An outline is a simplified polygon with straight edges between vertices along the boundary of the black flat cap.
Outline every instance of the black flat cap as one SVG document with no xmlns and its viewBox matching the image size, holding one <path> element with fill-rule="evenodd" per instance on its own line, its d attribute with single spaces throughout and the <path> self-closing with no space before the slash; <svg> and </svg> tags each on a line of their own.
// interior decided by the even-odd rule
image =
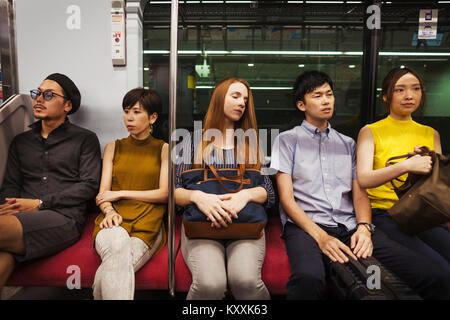
<svg viewBox="0 0 450 320">
<path fill-rule="evenodd" d="M 70 114 L 74 113 L 79 109 L 81 100 L 81 96 L 80 92 L 77 87 L 72 80 L 65 75 L 59 73 L 55 73 L 50 75 L 44 80 L 51 80 L 57 82 L 63 89 L 67 98 L 71 101 L 72 105 L 72 109 L 67 113 Z"/>
</svg>

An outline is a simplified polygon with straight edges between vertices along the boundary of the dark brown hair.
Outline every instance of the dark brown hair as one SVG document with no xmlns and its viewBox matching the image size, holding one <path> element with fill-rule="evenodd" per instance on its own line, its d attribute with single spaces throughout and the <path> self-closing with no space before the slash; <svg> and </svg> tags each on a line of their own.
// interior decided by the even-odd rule
<svg viewBox="0 0 450 320">
<path fill-rule="evenodd" d="M 382 86 L 382 97 L 386 97 L 385 108 L 388 113 L 390 112 L 390 107 L 395 86 L 397 82 L 400 78 L 406 74 L 410 73 L 417 78 L 420 84 L 422 95 L 421 101 L 418 109 L 425 107 L 426 103 L 426 96 L 423 81 L 418 72 L 413 69 L 409 68 L 401 68 L 397 67 L 392 69 L 386 76 L 383 81 Z"/>
<path fill-rule="evenodd" d="M 130 107 L 134 106 L 137 102 L 145 109 L 149 116 L 154 113 L 160 114 L 162 111 L 162 106 L 161 99 L 159 95 L 156 91 L 148 89 L 139 88 L 135 88 L 126 93 L 123 99 L 122 106 L 123 110 Z"/>
</svg>

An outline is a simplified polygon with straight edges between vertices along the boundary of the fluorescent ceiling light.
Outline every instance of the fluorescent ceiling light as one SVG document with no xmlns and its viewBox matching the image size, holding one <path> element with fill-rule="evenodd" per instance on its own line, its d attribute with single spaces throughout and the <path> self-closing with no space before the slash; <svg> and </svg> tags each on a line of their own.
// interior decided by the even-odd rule
<svg viewBox="0 0 450 320">
<path fill-rule="evenodd" d="M 213 50 L 206 50 L 205 53 L 208 54 L 216 54 L 223 55 L 231 53 L 228 51 Z"/>
<path fill-rule="evenodd" d="M 347 65 L 349 66 L 347 67 L 352 69 L 356 67 L 356 65 Z"/>
<path fill-rule="evenodd" d="M 300 64 L 299 63 L 298 67 L 302 68 L 306 66 L 304 64 Z"/>
<path fill-rule="evenodd" d="M 352 56 L 362 56 L 364 52 L 360 51 L 266 51 L 264 50 L 260 51 L 238 50 L 225 51 L 223 50 L 206 50 L 205 53 L 209 55 L 279 55 L 324 55 L 339 56 L 337 55 Z M 379 52 L 380 56 L 445 56 L 450 56 L 450 52 Z M 143 53 L 146 54 L 168 54 L 171 52 L 168 50 L 144 50 Z M 197 55 L 202 54 L 202 50 L 179 50 L 177 54 L 188 54 Z"/>
<path fill-rule="evenodd" d="M 253 67 L 255 65 L 252 63 L 248 63 L 249 68 L 250 67 Z"/>
<path fill-rule="evenodd" d="M 319 4 L 333 4 L 337 3 L 337 4 L 341 3 L 341 4 L 345 2 L 343 1 L 306 1 L 306 3 L 314 4 L 312 3 Z"/>
<path fill-rule="evenodd" d="M 291 90 L 294 88 L 290 87 L 249 87 L 253 90 Z"/>
<path fill-rule="evenodd" d="M 439 52 L 434 53 L 430 52 L 380 52 L 379 55 L 382 56 L 450 56 L 450 52 L 447 53 Z"/>
<path fill-rule="evenodd" d="M 340 55 L 344 53 L 341 51 L 255 51 L 237 50 L 233 50 L 229 53 L 237 55 L 248 55 L 252 54 L 257 55 Z"/>
</svg>

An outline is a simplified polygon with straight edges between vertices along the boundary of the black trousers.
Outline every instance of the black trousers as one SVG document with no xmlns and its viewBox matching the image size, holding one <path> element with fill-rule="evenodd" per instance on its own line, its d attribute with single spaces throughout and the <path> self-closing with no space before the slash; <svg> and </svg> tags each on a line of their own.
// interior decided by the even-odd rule
<svg viewBox="0 0 450 320">
<path fill-rule="evenodd" d="M 382 230 L 377 229 L 372 236 L 373 247 L 373 256 L 377 259 L 389 270 L 395 274 L 425 299 L 450 299 L 450 276 L 444 268 L 427 257 L 404 246 L 390 239 Z M 291 275 L 287 284 L 287 299 L 302 299 L 313 300 L 326 298 L 326 278 L 331 260 L 321 251 L 317 243 L 310 235 L 293 223 L 289 222 L 285 224 L 283 236 L 285 240 L 288 255 L 291 266 Z M 331 236 L 335 237 L 350 247 L 350 238 L 356 230 L 348 230 L 342 225 L 332 228 L 318 225 Z"/>
<path fill-rule="evenodd" d="M 450 272 L 450 231 L 447 225 L 441 225 L 424 231 L 415 236 L 410 236 L 402 231 L 386 210 L 378 209 L 372 209 L 372 218 L 373 222 L 379 230 L 383 230 L 391 239 L 433 260 L 444 268 L 448 274 Z"/>
</svg>

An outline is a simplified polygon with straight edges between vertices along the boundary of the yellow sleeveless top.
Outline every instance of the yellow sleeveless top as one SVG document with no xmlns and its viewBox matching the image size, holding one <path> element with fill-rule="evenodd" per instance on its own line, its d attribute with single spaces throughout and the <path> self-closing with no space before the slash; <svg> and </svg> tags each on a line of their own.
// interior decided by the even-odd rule
<svg viewBox="0 0 450 320">
<path fill-rule="evenodd" d="M 428 126 L 422 125 L 416 122 L 411 119 L 406 121 L 397 120 L 389 116 L 374 123 L 368 125 L 373 135 L 374 141 L 374 155 L 373 170 L 384 168 L 387 160 L 391 157 L 406 154 L 414 150 L 414 147 L 419 145 L 428 147 L 434 150 L 434 129 Z M 388 182 L 378 187 L 366 190 L 370 200 L 372 208 L 378 208 L 388 210 L 399 200 L 390 182 Z M 407 174 L 398 177 L 402 180 L 406 180 Z"/>
<path fill-rule="evenodd" d="M 150 135 L 146 140 L 137 140 L 130 136 L 120 140 L 116 140 L 113 161 L 113 169 L 111 191 L 127 190 L 134 190 L 138 191 L 159 189 L 159 184 L 161 161 L 161 151 L 165 141 L 154 138 Z M 167 208 L 165 204 L 156 204 L 140 201 L 123 199 L 112 203 L 115 210 L 122 216 L 123 220 L 121 226 L 133 237 L 137 237 L 144 241 L 151 249 L 161 228 L 163 228 L 163 240 L 157 250 L 158 251 L 165 245 L 166 239 L 164 228 L 163 217 Z M 95 221 L 95 226 L 93 234 L 93 240 L 100 230 L 99 225 L 104 218 L 104 214 L 100 212 Z"/>
</svg>

